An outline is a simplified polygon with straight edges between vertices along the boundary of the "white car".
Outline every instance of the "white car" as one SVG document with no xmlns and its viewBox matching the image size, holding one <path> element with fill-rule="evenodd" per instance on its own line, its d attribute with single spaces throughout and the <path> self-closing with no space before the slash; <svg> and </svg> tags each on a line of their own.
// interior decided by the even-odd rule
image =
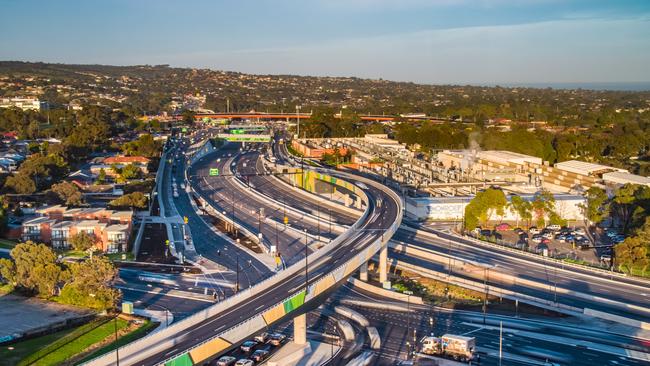
<svg viewBox="0 0 650 366">
<path fill-rule="evenodd" d="M 235 366 L 254 366 L 254 361 L 247 359 L 239 359 L 235 364 Z"/>
<path fill-rule="evenodd" d="M 559 231 L 561 228 L 561 226 L 556 224 L 552 224 L 554 225 L 550 225 L 546 228 L 552 231 Z"/>
<path fill-rule="evenodd" d="M 531 227 L 529 230 L 530 233 L 532 234 L 536 234 L 540 233 L 540 230 L 536 227 Z"/>
</svg>

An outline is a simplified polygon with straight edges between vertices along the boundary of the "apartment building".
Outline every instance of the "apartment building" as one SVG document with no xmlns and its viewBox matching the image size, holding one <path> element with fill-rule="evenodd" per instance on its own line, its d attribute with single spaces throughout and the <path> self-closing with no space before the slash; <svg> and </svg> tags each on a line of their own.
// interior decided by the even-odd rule
<svg viewBox="0 0 650 366">
<path fill-rule="evenodd" d="M 22 226 L 22 239 L 50 244 L 56 249 L 66 249 L 70 247 L 70 241 L 76 234 L 84 232 L 95 238 L 97 249 L 110 253 L 127 250 L 127 244 L 131 233 L 133 213 L 129 211 L 116 211 L 99 208 L 80 208 L 68 209 L 63 206 L 58 205 L 41 208 L 36 210 L 37 217 L 24 222 Z"/>
<path fill-rule="evenodd" d="M 0 98 L 0 108 L 18 108 L 24 111 L 30 110 L 34 110 L 38 111 L 47 107 L 47 103 L 34 98 L 27 98 L 16 97 L 12 98 Z"/>
</svg>

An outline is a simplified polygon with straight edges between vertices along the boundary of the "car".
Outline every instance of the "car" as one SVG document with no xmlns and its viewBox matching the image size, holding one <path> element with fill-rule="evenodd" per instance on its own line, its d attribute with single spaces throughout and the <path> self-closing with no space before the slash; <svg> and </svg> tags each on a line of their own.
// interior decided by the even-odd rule
<svg viewBox="0 0 650 366">
<path fill-rule="evenodd" d="M 242 343 L 242 345 L 240 347 L 241 351 L 245 352 L 246 353 L 251 352 L 258 344 L 258 342 L 254 340 L 249 340 Z"/>
<path fill-rule="evenodd" d="M 600 260 L 604 262 L 610 262 L 612 259 L 611 255 L 607 254 L 604 254 L 600 256 Z"/>
<path fill-rule="evenodd" d="M 287 337 L 283 334 L 279 333 L 274 333 L 270 335 L 270 341 L 269 343 L 274 346 L 278 346 L 282 344 L 286 338 Z"/>
<path fill-rule="evenodd" d="M 267 358 L 269 355 L 269 350 L 263 349 L 259 349 L 261 350 L 257 350 L 252 354 L 251 359 L 259 363 L 260 362 Z"/>
<path fill-rule="evenodd" d="M 496 224 L 495 229 L 497 231 L 505 231 L 510 230 L 511 226 L 507 223 L 501 223 L 497 225 Z"/>
<path fill-rule="evenodd" d="M 547 238 L 543 238 L 541 242 L 543 244 L 548 244 L 552 241 L 551 240 Z"/>
<path fill-rule="evenodd" d="M 623 235 L 617 235 L 613 237 L 612 240 L 616 242 L 621 242 L 625 240 L 627 238 Z"/>
<path fill-rule="evenodd" d="M 586 233 L 585 229 L 583 227 L 579 227 L 575 229 L 575 231 L 576 233 L 581 235 L 585 235 Z"/>
<path fill-rule="evenodd" d="M 522 231 L 519 235 L 520 239 L 526 239 L 526 241 L 529 237 L 528 233 Z"/>
<path fill-rule="evenodd" d="M 528 248 L 528 244 L 527 241 L 523 240 L 520 239 L 515 245 L 515 247 L 522 250 L 526 250 Z"/>
<path fill-rule="evenodd" d="M 549 248 L 548 245 L 544 244 L 545 243 L 541 243 L 536 246 L 536 251 L 539 253 L 541 253 L 545 251 L 546 250 L 547 252 Z"/>
<path fill-rule="evenodd" d="M 606 235 L 611 238 L 615 237 L 615 236 L 619 235 L 617 231 L 613 230 L 609 230 L 611 231 L 607 231 Z"/>
<path fill-rule="evenodd" d="M 488 237 L 492 235 L 492 231 L 488 229 L 484 229 L 480 231 L 480 235 L 483 236 Z"/>
<path fill-rule="evenodd" d="M 260 343 L 265 343 L 267 342 L 269 338 L 269 334 L 266 332 L 264 332 L 254 337 L 255 341 L 259 342 Z"/>
<path fill-rule="evenodd" d="M 556 234 L 555 236 L 555 240 L 557 240 L 561 242 L 565 242 L 566 238 L 566 235 L 564 234 Z"/>
<path fill-rule="evenodd" d="M 543 238 L 542 237 L 540 234 L 536 234 L 532 236 L 531 240 L 536 243 L 541 243 Z"/>
<path fill-rule="evenodd" d="M 216 363 L 217 366 L 230 366 L 234 365 L 237 360 L 235 357 L 229 356 L 223 356 L 219 358 Z"/>
<path fill-rule="evenodd" d="M 552 231 L 559 231 L 561 228 L 561 226 L 556 224 L 552 224 L 554 225 L 550 225 L 546 228 Z"/>
<path fill-rule="evenodd" d="M 475 227 L 471 232 L 477 235 L 479 235 L 481 232 L 481 227 Z"/>
<path fill-rule="evenodd" d="M 518 227 L 517 227 L 513 229 L 514 232 L 520 234 L 524 232 L 524 230 Z"/>
<path fill-rule="evenodd" d="M 546 239 L 552 239 L 553 237 L 553 233 L 549 232 L 546 232 L 542 234 L 542 237 Z"/>
<path fill-rule="evenodd" d="M 534 226 L 529 228 L 529 232 L 532 234 L 536 234 L 540 233 L 540 231 L 536 226 L 535 228 Z"/>
<path fill-rule="evenodd" d="M 239 359 L 235 364 L 235 366 L 253 366 L 255 362 L 249 359 Z"/>
<path fill-rule="evenodd" d="M 572 234 L 567 234 L 565 237 L 566 242 L 571 242 L 575 240 L 575 236 Z"/>
</svg>

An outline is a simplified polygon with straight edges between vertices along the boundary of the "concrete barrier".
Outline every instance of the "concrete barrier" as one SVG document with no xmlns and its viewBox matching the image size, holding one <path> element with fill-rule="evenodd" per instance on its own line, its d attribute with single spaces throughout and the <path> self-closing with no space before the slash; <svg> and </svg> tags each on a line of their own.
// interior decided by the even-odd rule
<svg viewBox="0 0 650 366">
<path fill-rule="evenodd" d="M 379 350 L 381 347 L 381 341 L 379 333 L 375 327 L 367 327 L 366 329 L 368 333 L 369 337 L 369 340 L 370 348 L 374 350 Z"/>
<path fill-rule="evenodd" d="M 646 330 L 650 330 L 650 322 L 645 322 L 616 315 L 588 308 L 584 308 L 584 314 L 586 315 L 595 317 L 634 327 L 639 328 Z"/>
<path fill-rule="evenodd" d="M 347 321 L 342 319 L 337 319 L 337 326 L 343 335 L 344 339 L 349 342 L 354 341 L 355 337 L 355 334 L 354 329 L 351 324 Z"/>
<path fill-rule="evenodd" d="M 350 319 L 354 321 L 363 327 L 369 327 L 369 321 L 361 314 L 347 307 L 338 305 L 334 307 L 334 311 L 338 314 Z"/>
</svg>

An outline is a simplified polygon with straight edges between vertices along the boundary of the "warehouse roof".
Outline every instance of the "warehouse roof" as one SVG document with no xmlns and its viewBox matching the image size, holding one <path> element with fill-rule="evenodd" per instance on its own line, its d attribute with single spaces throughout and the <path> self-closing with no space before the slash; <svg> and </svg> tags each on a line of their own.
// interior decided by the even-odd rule
<svg viewBox="0 0 650 366">
<path fill-rule="evenodd" d="M 616 168 L 608 166 L 586 162 L 574 160 L 569 160 L 554 165 L 554 168 L 570 172 L 587 176 L 593 176 L 599 174 L 611 172 L 615 171 L 624 172 L 628 172 L 624 169 Z"/>
<path fill-rule="evenodd" d="M 479 158 L 491 161 L 503 163 L 508 163 L 523 164 L 526 162 L 537 164 L 542 164 L 542 159 L 537 157 L 508 151 L 498 150 L 489 150 L 487 151 L 479 151 L 477 154 Z"/>
<path fill-rule="evenodd" d="M 605 173 L 602 177 L 604 182 L 608 183 L 621 184 L 628 184 L 626 183 L 635 184 L 646 185 L 650 186 L 650 177 L 646 177 L 625 172 L 616 171 L 616 172 Z"/>
</svg>

